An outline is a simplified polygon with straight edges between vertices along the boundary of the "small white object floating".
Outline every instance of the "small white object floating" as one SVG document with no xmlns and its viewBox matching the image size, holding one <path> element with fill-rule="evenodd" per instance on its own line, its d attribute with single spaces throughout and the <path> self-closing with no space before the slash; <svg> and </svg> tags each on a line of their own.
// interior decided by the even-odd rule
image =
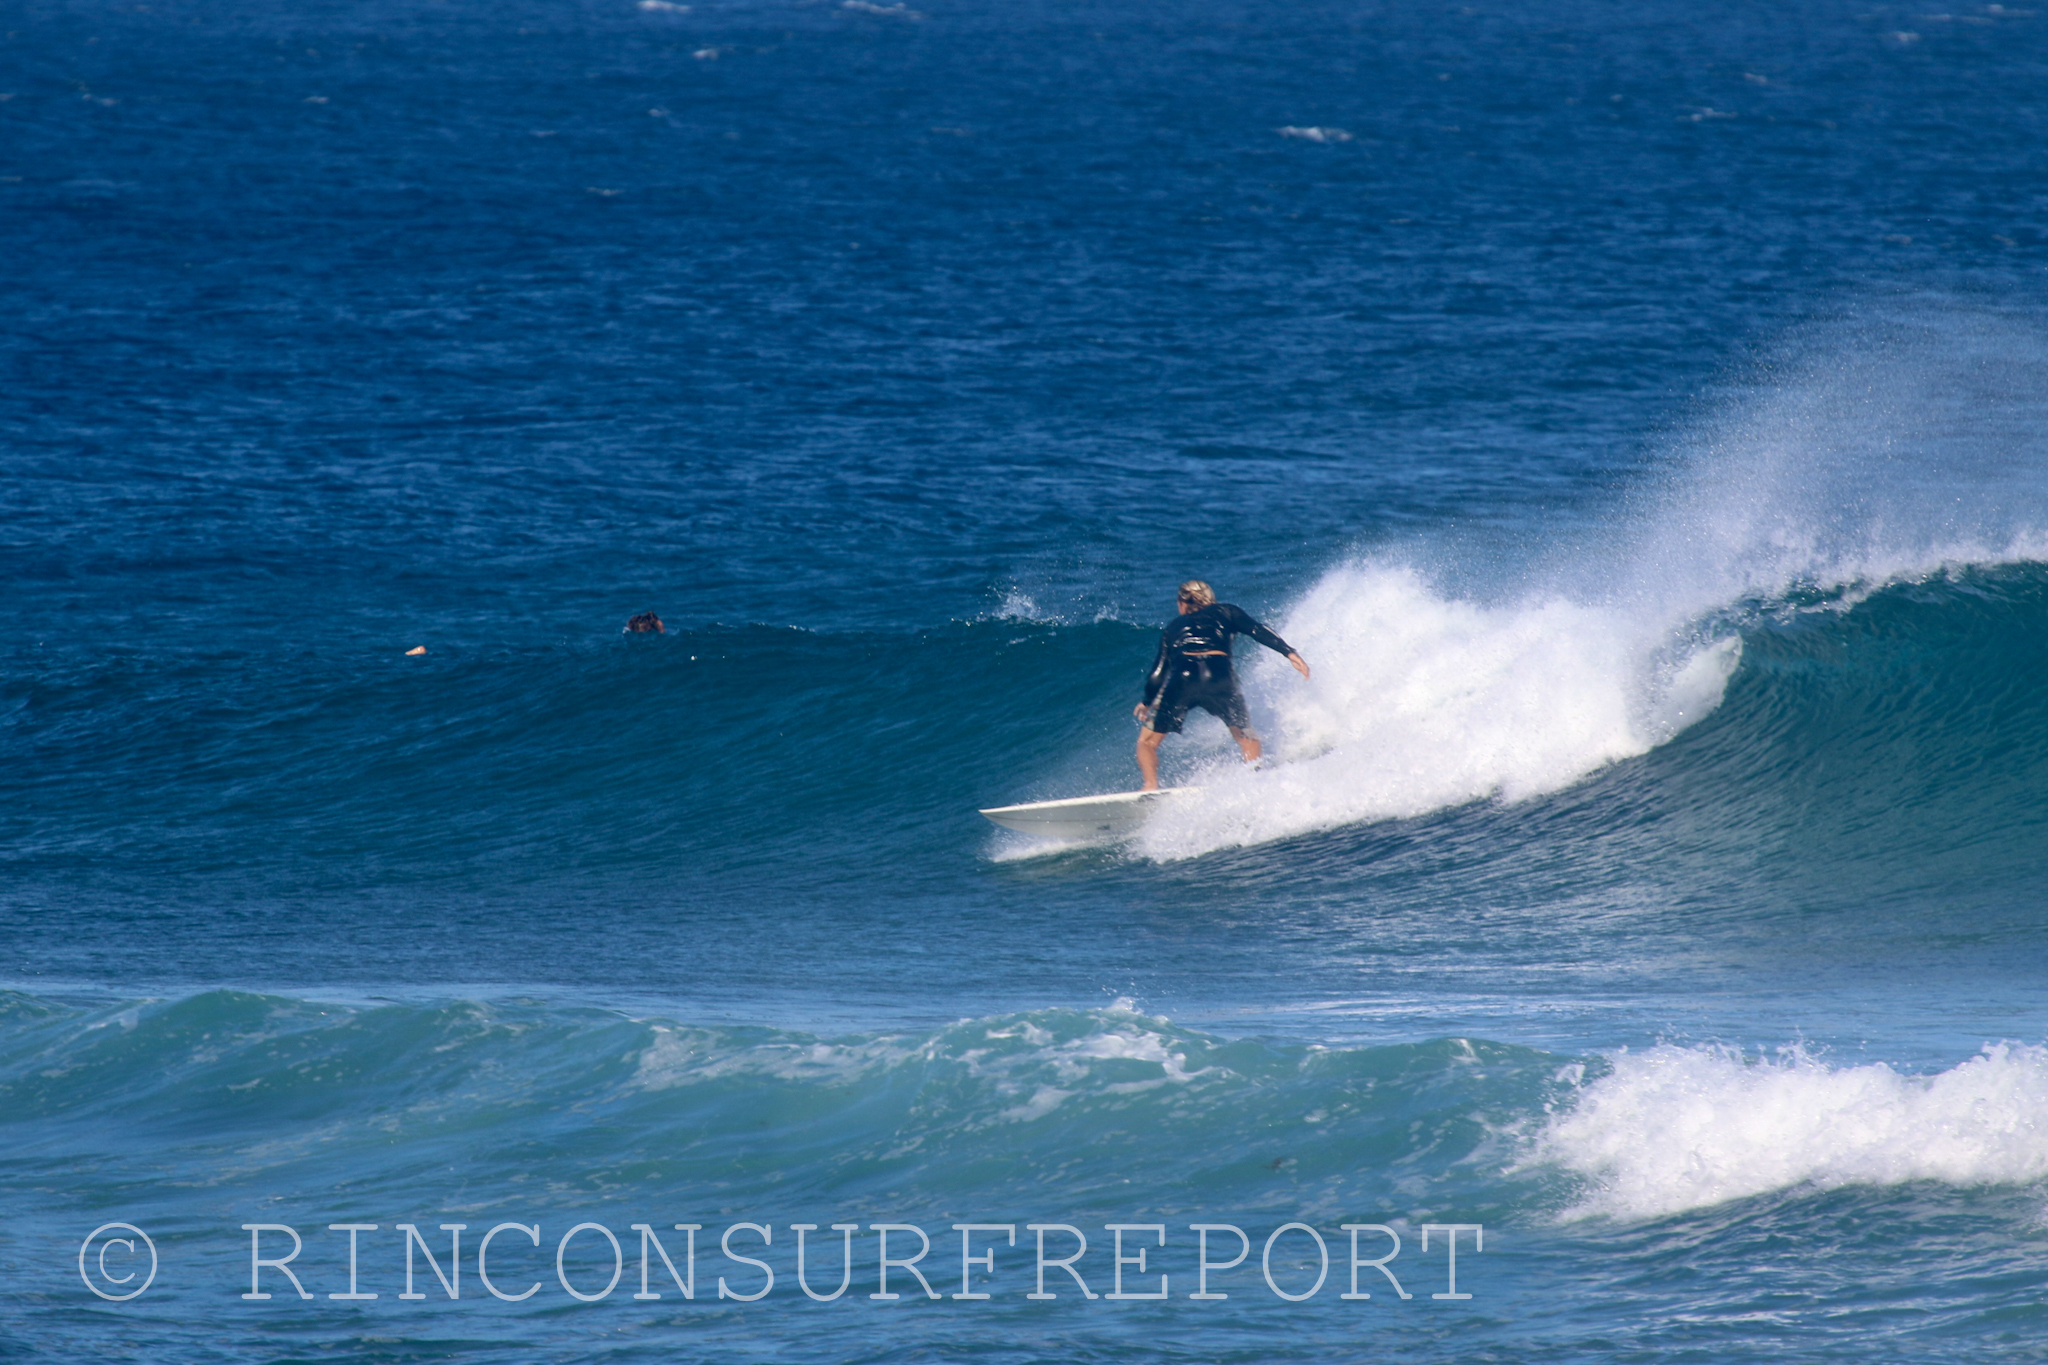
<svg viewBox="0 0 2048 1365">
<path fill-rule="evenodd" d="M 1202 790 L 1194 786 L 1078 797 L 983 809 L 979 813 L 999 826 L 1042 838 L 1099 842 L 1116 839 L 1135 831 L 1162 802 L 1185 797 Z"/>
</svg>

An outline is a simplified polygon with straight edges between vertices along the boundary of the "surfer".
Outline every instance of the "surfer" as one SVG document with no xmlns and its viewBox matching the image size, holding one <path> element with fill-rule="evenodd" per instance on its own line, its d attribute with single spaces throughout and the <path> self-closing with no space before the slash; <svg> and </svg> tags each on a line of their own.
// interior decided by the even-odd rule
<svg viewBox="0 0 2048 1365">
<path fill-rule="evenodd" d="M 1248 710 L 1230 663 L 1234 638 L 1241 633 L 1285 656 L 1305 680 L 1311 675 L 1308 664 L 1284 640 L 1236 606 L 1217 602 L 1209 583 L 1190 579 L 1178 588 L 1179 617 L 1162 631 L 1158 653 L 1145 685 L 1144 699 L 1133 713 L 1144 723 L 1135 752 L 1146 790 L 1158 789 L 1158 748 L 1167 734 L 1179 732 L 1189 709 L 1199 707 L 1224 721 L 1248 764 L 1261 758 L 1262 744 L 1250 725 Z"/>
<path fill-rule="evenodd" d="M 626 627 L 627 633 L 665 633 L 665 628 L 659 617 L 652 610 L 631 616 Z"/>
</svg>

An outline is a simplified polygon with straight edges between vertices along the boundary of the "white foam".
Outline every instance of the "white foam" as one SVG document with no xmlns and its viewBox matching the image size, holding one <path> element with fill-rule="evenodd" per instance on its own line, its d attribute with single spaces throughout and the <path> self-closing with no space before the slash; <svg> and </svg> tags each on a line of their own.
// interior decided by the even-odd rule
<svg viewBox="0 0 2048 1365">
<path fill-rule="evenodd" d="M 981 1089 L 996 1106 L 983 1118 L 961 1120 L 968 1127 L 1036 1121 L 1076 1096 L 1133 1094 L 1168 1086 L 1192 1086 L 1230 1078 L 1230 1071 L 1215 1065 L 1189 1067 L 1188 1042 L 1166 1031 L 1164 1020 L 1139 1013 L 1130 999 L 1122 998 L 1090 1014 L 1078 1034 L 1064 1038 L 1028 1019 L 966 1021 L 923 1037 L 883 1035 L 839 1041 L 784 1034 L 763 1036 L 651 1022 L 630 1085 L 644 1091 L 666 1091 L 740 1076 L 827 1087 L 844 1087 L 875 1080 L 905 1065 L 952 1071 L 956 1082 Z"/>
<path fill-rule="evenodd" d="M 993 618 L 1040 622 L 1048 620 L 1041 616 L 1039 607 L 1034 598 L 1020 589 L 1011 586 L 992 612 Z"/>
<path fill-rule="evenodd" d="M 718 1031 L 653 1024 L 651 1040 L 639 1053 L 633 1082 L 638 1088 L 655 1091 L 694 1085 L 733 1075 L 844 1086 L 883 1072 L 919 1054 L 921 1048 L 895 1036 L 884 1036 L 847 1044 L 779 1038 L 760 1042 L 738 1041 Z"/>
<path fill-rule="evenodd" d="M 1000 1112 L 996 1118 L 1002 1122 L 1030 1122 L 1043 1117 L 1054 1110 L 1073 1093 L 1050 1085 L 1038 1087 L 1029 1100 Z"/>
<path fill-rule="evenodd" d="M 1571 1215 L 1647 1219 L 1781 1190 L 1926 1180 L 1957 1186 L 2031 1183 L 2048 1178 L 2048 1048 L 2000 1043 L 1950 1070 L 1927 1076 L 1901 1074 L 1883 1063 L 1834 1068 L 1794 1048 L 1771 1061 L 1720 1049 L 1662 1046 L 1615 1056 L 1612 1071 L 1584 1087 L 1572 1108 L 1550 1120 L 1537 1142 L 1535 1161 L 1559 1165 L 1585 1178 L 1589 1188 Z"/>
<path fill-rule="evenodd" d="M 1042 606 L 1040 598 L 1015 585 L 1004 589 L 1000 600 L 988 611 L 975 619 L 979 621 L 1011 621 L 1054 626 L 1069 626 L 1120 620 L 1119 609 L 1113 604 L 1090 604 L 1077 595 L 1070 598 L 1065 609 Z"/>
<path fill-rule="evenodd" d="M 1409 817 L 1490 796 L 1512 801 L 1559 789 L 1618 759 L 1638 755 L 1717 705 L 1740 651 L 1732 635 L 1686 651 L 1675 670 L 1656 667 L 1665 634 L 1612 607 L 1584 605 L 1553 594 L 1493 607 L 1440 594 L 1412 568 L 1361 561 L 1332 571 L 1280 622 L 1281 633 L 1312 660 L 1315 675 L 1308 684 L 1262 660 L 1252 670 L 1254 702 L 1283 766 L 1256 774 L 1218 765 L 1201 800 L 1166 807 L 1143 827 L 1135 847 L 1153 857 L 1170 858 L 1361 821 Z"/>
<path fill-rule="evenodd" d="M 1121 999 L 1098 1016 L 1103 1026 L 1065 1042 L 1055 1042 L 1049 1033 L 1027 1025 L 1028 1052 L 1000 1054 L 977 1050 L 964 1058 L 973 1077 L 992 1084 L 995 1095 L 1011 1100 L 1029 1091 L 1028 1097 L 999 1111 L 991 1121 L 1001 1123 L 1030 1122 L 1051 1113 L 1067 1100 L 1081 1094 L 1124 1095 L 1229 1075 L 1220 1067 L 1188 1068 L 1185 1044 L 1157 1031 L 1162 1021 L 1137 1014 L 1131 1002 Z M 1158 1067 L 1158 1074 L 1130 1080 L 1106 1081 L 1099 1073 L 1099 1062 L 1139 1062 Z M 988 1030 L 985 1035 L 990 1042 L 1019 1036 L 1015 1030 Z"/>
</svg>

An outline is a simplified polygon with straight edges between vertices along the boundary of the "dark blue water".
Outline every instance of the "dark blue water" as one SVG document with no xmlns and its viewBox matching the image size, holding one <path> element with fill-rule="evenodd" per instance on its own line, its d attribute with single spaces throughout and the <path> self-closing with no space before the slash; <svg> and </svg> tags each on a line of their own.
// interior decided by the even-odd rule
<svg viewBox="0 0 2048 1365">
<path fill-rule="evenodd" d="M 964 1361 L 2040 1359 L 2048 1157 L 2048 279 L 2048 18 L 2011 7 L 1195 4 L 30 4 L 0 23 L 0 1190 L 0 1359 Z M 993 829 L 976 807 L 1134 786 L 1132 703 L 1177 582 L 1196 575 L 1277 628 L 1314 666 L 1309 682 L 1245 644 L 1246 690 L 1275 764 L 1247 772 L 1206 717 L 1166 745 L 1168 781 L 1203 787 L 1110 846 L 1047 846 Z M 1199 1223 L 1242 1228 L 1249 1256 L 1201 1283 Z"/>
</svg>

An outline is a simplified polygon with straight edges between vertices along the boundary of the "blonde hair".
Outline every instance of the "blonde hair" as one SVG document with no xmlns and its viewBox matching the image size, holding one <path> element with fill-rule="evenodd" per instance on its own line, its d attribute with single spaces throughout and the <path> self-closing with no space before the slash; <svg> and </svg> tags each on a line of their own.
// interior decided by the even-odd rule
<svg viewBox="0 0 2048 1365">
<path fill-rule="evenodd" d="M 1178 587 L 1178 598 L 1193 602 L 1197 607 L 1206 607 L 1214 604 L 1216 599 L 1213 588 L 1207 583 L 1201 580 L 1187 580 Z"/>
</svg>

